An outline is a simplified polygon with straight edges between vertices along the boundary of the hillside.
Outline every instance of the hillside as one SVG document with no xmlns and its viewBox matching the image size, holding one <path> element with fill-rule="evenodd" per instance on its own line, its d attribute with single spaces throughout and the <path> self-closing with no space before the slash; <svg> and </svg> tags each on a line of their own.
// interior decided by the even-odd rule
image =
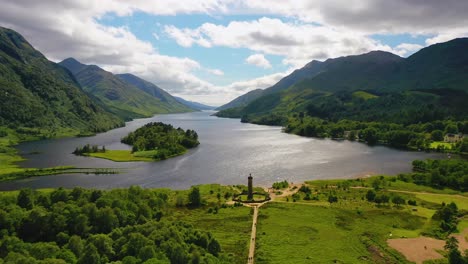
<svg viewBox="0 0 468 264">
<path fill-rule="evenodd" d="M 45 136 L 57 136 L 63 134 L 75 134 L 105 131 L 124 124 L 119 118 L 108 112 L 96 101 L 88 96 L 81 88 L 69 71 L 57 64 L 50 61 L 43 55 L 32 47 L 21 35 L 12 30 L 0 27 L 0 102 L 0 126 L 7 126 L 21 132 Z"/>
<path fill-rule="evenodd" d="M 251 91 L 243 95 L 238 97 L 230 102 L 215 109 L 219 111 L 231 108 L 240 107 L 242 107 L 248 104 L 254 100 L 262 96 L 263 90 L 261 89 L 258 89 Z"/>
<path fill-rule="evenodd" d="M 122 80 L 138 88 L 143 91 L 152 96 L 156 99 L 160 101 L 161 107 L 162 108 L 166 109 L 167 112 L 184 112 L 193 111 L 193 109 L 188 107 L 180 102 L 174 97 L 164 90 L 154 84 L 129 73 L 124 74 L 117 74 L 116 76 Z"/>
<path fill-rule="evenodd" d="M 196 102 L 183 99 L 184 98 L 174 96 L 175 99 L 182 104 L 192 109 L 197 110 L 201 110 L 199 111 L 206 110 L 214 110 L 216 107 L 211 106 Z"/>
<path fill-rule="evenodd" d="M 462 51 L 468 49 L 468 39 L 457 39 L 425 48 L 406 59 L 387 52 L 376 51 L 360 55 L 329 59 L 322 63 L 312 62 L 283 79 L 273 86 L 261 92 L 262 94 L 244 106 L 223 110 L 216 114 L 221 117 L 243 117 L 243 121 L 271 124 L 284 124 L 286 117 L 292 113 L 304 112 L 310 115 L 335 121 L 345 118 L 364 121 L 380 121 L 401 123 L 426 122 L 449 117 L 462 120 L 466 118 L 468 114 L 463 102 L 468 100 L 468 56 Z M 356 91 L 369 95 L 365 98 L 355 96 Z"/>
<path fill-rule="evenodd" d="M 85 65 L 72 58 L 69 58 L 59 63 L 71 71 L 84 90 L 100 99 L 112 112 L 127 120 L 140 117 L 147 117 L 159 113 L 169 113 L 190 111 L 191 110 L 176 102 L 171 96 L 156 86 L 137 77 L 132 75 L 128 75 L 118 76 L 106 71 L 95 65 Z M 152 95 L 148 97 L 148 93 Z"/>
</svg>

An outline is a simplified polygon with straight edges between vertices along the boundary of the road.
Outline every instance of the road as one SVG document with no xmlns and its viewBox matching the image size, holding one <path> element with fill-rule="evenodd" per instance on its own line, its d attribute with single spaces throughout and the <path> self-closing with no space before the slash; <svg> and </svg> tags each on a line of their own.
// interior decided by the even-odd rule
<svg viewBox="0 0 468 264">
<path fill-rule="evenodd" d="M 257 220 L 259 207 L 260 206 L 257 205 L 253 206 L 254 211 L 252 225 L 251 237 L 250 242 L 250 246 L 249 251 L 248 260 L 247 264 L 253 264 L 254 262 L 255 245 L 256 235 L 256 230 Z"/>
</svg>

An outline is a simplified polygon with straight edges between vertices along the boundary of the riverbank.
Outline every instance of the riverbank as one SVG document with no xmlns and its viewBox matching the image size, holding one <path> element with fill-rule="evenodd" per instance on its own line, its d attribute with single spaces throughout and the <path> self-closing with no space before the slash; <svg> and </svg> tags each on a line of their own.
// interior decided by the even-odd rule
<svg viewBox="0 0 468 264">
<path fill-rule="evenodd" d="M 159 152 L 157 150 L 132 152 L 131 150 L 111 150 L 107 149 L 105 152 L 89 153 L 83 155 L 86 156 L 105 159 L 117 162 L 133 162 L 137 161 L 150 162 L 154 162 L 164 160 L 160 158 L 155 158 Z M 184 154 L 188 151 L 183 151 L 185 152 L 175 154 L 167 157 L 165 159 L 176 157 Z"/>
</svg>

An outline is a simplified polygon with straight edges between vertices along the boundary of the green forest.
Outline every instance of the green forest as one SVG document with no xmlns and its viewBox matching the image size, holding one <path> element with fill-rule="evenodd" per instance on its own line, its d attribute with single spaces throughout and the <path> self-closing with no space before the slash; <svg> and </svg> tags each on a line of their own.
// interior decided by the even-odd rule
<svg viewBox="0 0 468 264">
<path fill-rule="evenodd" d="M 72 263 L 95 264 L 102 263 L 144 263 L 148 264 L 165 263 L 229 263 L 229 257 L 221 253 L 220 243 L 206 230 L 201 230 L 183 221 L 173 221 L 166 217 L 176 209 L 174 192 L 169 190 L 151 190 L 133 186 L 127 189 L 116 189 L 108 191 L 82 189 L 78 187 L 68 190 L 60 188 L 49 191 L 36 191 L 29 189 L 0 194 L 0 263 Z M 180 198 L 184 202 L 177 202 L 178 206 L 196 208 L 202 205 L 199 187 L 193 187 L 191 191 Z"/>
<path fill-rule="evenodd" d="M 286 132 L 308 137 L 343 139 L 347 139 L 352 141 L 356 140 L 368 143 L 369 145 L 380 144 L 385 144 L 395 148 L 409 149 L 414 150 L 436 151 L 456 153 L 468 153 L 468 139 L 449 145 L 450 149 L 443 145 L 439 145 L 435 146 L 430 143 L 443 141 L 446 134 L 450 133 L 459 134 L 468 134 L 468 121 L 437 120 L 432 122 L 409 124 L 408 125 L 388 122 L 368 122 L 343 119 L 336 122 L 326 120 L 310 116 L 301 112 L 298 114 L 294 114 L 287 120 L 284 131 Z"/>
<path fill-rule="evenodd" d="M 184 130 L 180 128 L 175 129 L 172 125 L 159 122 L 153 122 L 147 124 L 133 132 L 130 132 L 126 137 L 122 138 L 121 142 L 132 146 L 132 152 L 151 151 L 157 151 L 154 155 L 154 159 L 166 159 L 166 158 L 182 154 L 188 149 L 193 148 L 199 145 L 198 134 L 193 130 Z"/>
</svg>

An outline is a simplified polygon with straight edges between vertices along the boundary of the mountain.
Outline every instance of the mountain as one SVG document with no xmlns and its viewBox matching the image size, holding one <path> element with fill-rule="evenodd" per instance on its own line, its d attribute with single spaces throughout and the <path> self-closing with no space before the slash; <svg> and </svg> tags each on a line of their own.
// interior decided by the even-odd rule
<svg viewBox="0 0 468 264">
<path fill-rule="evenodd" d="M 249 92 L 216 109 L 217 110 L 223 110 L 236 107 L 241 107 L 246 105 L 258 98 L 266 95 L 284 90 L 288 88 L 292 85 L 299 81 L 309 78 L 313 77 L 321 72 L 323 67 L 326 63 L 314 60 L 306 65 L 302 68 L 294 71 L 286 77 L 282 78 L 279 82 L 272 86 L 263 90 L 261 89 L 257 89 Z"/>
<path fill-rule="evenodd" d="M 193 111 L 193 109 L 181 103 L 174 97 L 167 92 L 152 83 L 142 79 L 132 74 L 127 73 L 125 74 L 117 74 L 116 76 L 122 80 L 132 85 L 149 94 L 161 102 L 161 107 L 163 107 L 169 112 L 186 112 Z"/>
<path fill-rule="evenodd" d="M 204 110 L 213 110 L 217 107 L 210 106 L 196 102 L 190 101 L 188 101 L 180 97 L 178 97 L 174 96 L 175 99 L 182 104 L 192 109 L 201 111 Z"/>
<path fill-rule="evenodd" d="M 34 134 L 47 134 L 53 136 L 64 134 L 77 134 L 81 132 L 96 132 L 108 130 L 115 127 L 123 125 L 122 121 L 116 116 L 106 111 L 101 105 L 82 90 L 76 80 L 70 72 L 56 63 L 49 61 L 46 57 L 36 50 L 18 33 L 12 30 L 0 27 L 0 126 L 4 125 Z"/>
<path fill-rule="evenodd" d="M 170 113 L 192 111 L 171 99 L 169 95 L 157 87 L 135 76 L 126 75 L 118 76 L 95 65 L 85 65 L 72 58 L 68 58 L 61 62 L 59 64 L 71 71 L 84 90 L 101 100 L 108 108 L 111 111 L 122 118 L 128 120 L 133 118 L 148 117 L 158 113 Z M 139 88 L 131 83 L 134 83 L 145 88 Z M 148 93 L 152 95 L 148 97 Z"/>
<path fill-rule="evenodd" d="M 282 123 L 290 113 L 304 112 L 318 117 L 336 120 L 343 118 L 372 121 L 387 120 L 391 122 L 399 122 L 410 123 L 418 119 L 425 120 L 443 119 L 449 116 L 463 119 L 468 113 L 462 102 L 468 98 L 468 37 L 430 46 L 419 51 L 406 59 L 387 52 L 375 51 L 360 55 L 342 57 L 319 62 L 314 61 L 295 71 L 270 88 L 260 91 L 248 100 L 243 99 L 247 94 L 237 98 L 233 102 L 242 99 L 248 103 L 240 106 L 220 111 L 216 114 L 221 117 L 243 117 L 243 121 L 263 123 Z"/>
<path fill-rule="evenodd" d="M 219 111 L 233 108 L 241 107 L 245 106 L 254 100 L 262 96 L 262 94 L 264 90 L 260 89 L 256 89 L 256 90 L 249 91 L 249 92 L 243 95 L 238 97 L 230 102 L 215 109 Z"/>
</svg>

